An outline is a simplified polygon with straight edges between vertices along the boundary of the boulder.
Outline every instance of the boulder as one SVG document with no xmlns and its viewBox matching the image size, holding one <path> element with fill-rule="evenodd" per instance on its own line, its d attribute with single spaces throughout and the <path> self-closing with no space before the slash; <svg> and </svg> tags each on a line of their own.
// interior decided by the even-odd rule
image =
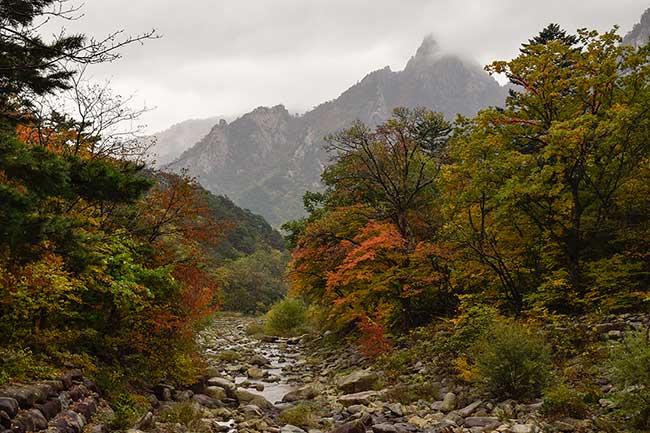
<svg viewBox="0 0 650 433">
<path fill-rule="evenodd" d="M 219 399 L 215 399 L 207 395 L 203 394 L 196 394 L 192 396 L 192 400 L 198 404 L 207 408 L 214 409 L 219 408 L 223 405 Z"/>
<path fill-rule="evenodd" d="M 500 420 L 496 417 L 482 416 L 476 416 L 474 417 L 468 417 L 464 419 L 464 425 L 467 427 L 482 427 L 495 426 L 501 424 Z"/>
<path fill-rule="evenodd" d="M 398 428 L 393 425 L 394 424 L 384 423 L 380 423 L 372 426 L 372 429 L 374 433 L 398 433 Z"/>
<path fill-rule="evenodd" d="M 227 392 L 224 388 L 216 386 L 208 386 L 205 390 L 205 394 L 211 398 L 214 399 L 222 401 L 226 399 L 228 396 Z"/>
<path fill-rule="evenodd" d="M 363 422 L 357 420 L 343 424 L 336 428 L 329 433 L 366 433 L 366 428 Z"/>
<path fill-rule="evenodd" d="M 447 413 L 455 409 L 456 407 L 456 396 L 453 392 L 450 392 L 446 393 L 441 404 L 440 409 L 441 412 Z"/>
<path fill-rule="evenodd" d="M 249 378 L 254 380 L 258 380 L 263 378 L 264 376 L 264 371 L 261 369 L 257 367 L 249 367 L 246 373 Z"/>
<path fill-rule="evenodd" d="M 69 410 L 60 414 L 51 422 L 51 426 L 56 428 L 62 433 L 81 433 L 86 422 L 85 421 L 82 416 L 73 411 Z"/>
<path fill-rule="evenodd" d="M 228 397 L 232 398 L 236 398 L 236 385 L 232 382 L 226 379 L 219 377 L 214 377 L 207 380 L 208 386 L 214 386 L 222 388 L 225 390 Z"/>
<path fill-rule="evenodd" d="M 19 404 L 17 400 L 11 397 L 0 397 L 0 411 L 5 412 L 8 416 L 12 418 L 16 416 L 18 412 L 19 408 Z"/>
<path fill-rule="evenodd" d="M 510 429 L 512 433 L 534 433 L 536 430 L 535 426 L 532 424 L 514 424 Z"/>
<path fill-rule="evenodd" d="M 463 408 L 459 410 L 458 409 L 458 413 L 461 417 L 465 417 L 464 418 L 469 416 L 482 404 L 482 400 L 477 400 Z"/>
<path fill-rule="evenodd" d="M 338 383 L 339 388 L 346 393 L 355 393 L 370 390 L 377 381 L 378 379 L 377 374 L 371 371 L 363 370 L 359 369 L 341 378 Z"/>
<path fill-rule="evenodd" d="M 371 400 L 379 394 L 378 392 L 374 391 L 366 391 L 352 394 L 347 394 L 339 397 L 338 402 L 347 407 L 350 406 L 360 404 L 365 405 L 369 404 Z"/>
<path fill-rule="evenodd" d="M 267 358 L 262 355 L 258 354 L 252 356 L 249 360 L 250 364 L 261 367 L 267 366 L 271 364 L 271 363 Z"/>
<path fill-rule="evenodd" d="M 61 401 L 57 398 L 52 398 L 41 404 L 36 404 L 35 407 L 40 410 L 43 415 L 48 419 L 52 419 L 60 412 L 62 408 Z"/>
<path fill-rule="evenodd" d="M 284 425 L 280 430 L 280 433 L 307 433 L 302 429 L 296 426 L 290 424 L 286 424 L 288 425 Z"/>
<path fill-rule="evenodd" d="M 296 390 L 290 392 L 285 395 L 282 400 L 284 402 L 292 402 L 304 400 L 309 400 L 313 399 L 318 395 L 318 391 L 314 387 L 310 385 L 306 385 Z"/>
</svg>

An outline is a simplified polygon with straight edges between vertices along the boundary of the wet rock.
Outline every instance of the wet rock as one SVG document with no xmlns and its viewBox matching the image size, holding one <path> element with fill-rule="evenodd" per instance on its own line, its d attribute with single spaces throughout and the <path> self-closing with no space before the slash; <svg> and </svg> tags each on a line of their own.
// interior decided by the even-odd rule
<svg viewBox="0 0 650 433">
<path fill-rule="evenodd" d="M 0 410 L 6 413 L 11 418 L 15 417 L 18 412 L 19 408 L 19 404 L 17 400 L 11 397 L 0 397 Z"/>
<path fill-rule="evenodd" d="M 456 407 L 456 396 L 457 395 L 452 392 L 447 392 L 449 393 L 446 393 L 441 404 L 440 409 L 441 412 L 447 413 L 455 409 Z"/>
<path fill-rule="evenodd" d="M 372 399 L 378 395 L 378 392 L 374 391 L 366 391 L 352 394 L 347 394 L 339 397 L 338 402 L 345 406 L 349 406 L 358 404 L 365 405 L 369 404 Z"/>
<path fill-rule="evenodd" d="M 282 400 L 284 402 L 292 402 L 304 400 L 309 400 L 313 399 L 318 395 L 318 391 L 311 385 L 307 385 L 286 394 L 285 395 Z"/>
<path fill-rule="evenodd" d="M 261 367 L 267 366 L 271 364 L 269 360 L 265 357 L 259 354 L 255 354 L 257 355 L 252 356 L 249 361 L 252 365 L 255 365 Z"/>
<path fill-rule="evenodd" d="M 246 373 L 248 377 L 254 380 L 258 380 L 263 378 L 264 376 L 264 371 L 261 369 L 257 367 L 250 367 L 247 371 Z"/>
<path fill-rule="evenodd" d="M 307 433 L 302 429 L 296 426 L 290 424 L 286 424 L 288 425 L 284 425 L 280 430 L 280 433 Z"/>
<path fill-rule="evenodd" d="M 340 379 L 338 383 L 339 388 L 346 393 L 355 393 L 370 390 L 377 381 L 378 377 L 376 373 L 365 370 L 356 370 Z"/>
</svg>

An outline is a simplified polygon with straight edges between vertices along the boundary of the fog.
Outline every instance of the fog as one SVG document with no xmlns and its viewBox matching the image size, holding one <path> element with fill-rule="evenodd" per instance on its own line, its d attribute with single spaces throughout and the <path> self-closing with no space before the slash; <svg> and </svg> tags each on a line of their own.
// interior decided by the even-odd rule
<svg viewBox="0 0 650 433">
<path fill-rule="evenodd" d="M 458 53 L 482 64 L 515 56 L 520 43 L 530 38 L 550 22 L 557 22 L 570 31 L 584 27 L 606 31 L 618 23 L 621 35 L 629 31 L 650 4 L 642 0 L 527 1 L 516 0 L 246 0 L 88 0 L 83 7 L 84 16 L 78 20 L 64 23 L 69 32 L 81 32 L 99 37 L 119 28 L 136 35 L 155 27 L 162 38 L 131 46 L 123 50 L 123 58 L 117 62 L 93 67 L 89 72 L 95 80 L 110 80 L 115 90 L 124 95 L 135 94 L 136 103 L 156 108 L 144 116 L 150 132 L 160 130 L 185 119 L 239 114 L 261 105 L 285 104 L 292 111 L 301 112 L 338 95 L 371 71 L 388 65 L 394 70 L 402 69 L 425 35 L 432 34 L 444 50 Z M 50 23 L 50 29 L 63 23 Z"/>
</svg>

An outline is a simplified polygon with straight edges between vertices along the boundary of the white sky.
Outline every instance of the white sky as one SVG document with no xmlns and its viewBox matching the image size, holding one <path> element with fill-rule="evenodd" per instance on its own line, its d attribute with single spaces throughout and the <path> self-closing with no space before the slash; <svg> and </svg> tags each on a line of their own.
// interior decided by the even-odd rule
<svg viewBox="0 0 650 433">
<path fill-rule="evenodd" d="M 138 103 L 158 107 L 144 116 L 150 133 L 189 118 L 242 114 L 260 105 L 284 104 L 292 111 L 301 112 L 337 96 L 371 71 L 388 65 L 394 70 L 401 70 L 426 34 L 432 33 L 444 50 L 460 53 L 482 64 L 514 56 L 520 43 L 536 34 L 549 22 L 557 22 L 570 32 L 583 26 L 604 31 L 618 23 L 622 35 L 629 31 L 650 4 L 647 0 L 368 0 L 85 0 L 83 19 L 65 24 L 69 30 L 99 37 L 119 28 L 135 35 L 155 27 L 163 38 L 123 49 L 123 58 L 115 63 L 95 67 L 89 72 L 98 80 L 110 79 L 116 91 L 124 96 L 134 94 Z"/>
</svg>

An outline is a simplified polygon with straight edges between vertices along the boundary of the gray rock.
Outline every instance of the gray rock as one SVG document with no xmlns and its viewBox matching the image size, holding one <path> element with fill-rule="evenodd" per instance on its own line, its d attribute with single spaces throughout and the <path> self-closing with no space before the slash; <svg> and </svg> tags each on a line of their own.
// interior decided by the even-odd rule
<svg viewBox="0 0 650 433">
<path fill-rule="evenodd" d="M 464 419 L 464 425 L 467 427 L 480 427 L 495 426 L 501 424 L 500 420 L 496 417 L 480 416 L 476 416 L 474 417 L 468 417 Z"/>
<path fill-rule="evenodd" d="M 284 402 L 293 402 L 303 400 L 309 400 L 313 399 L 318 395 L 318 391 L 314 387 L 310 385 L 306 385 L 296 390 L 290 392 L 285 395 L 282 400 Z"/>
<path fill-rule="evenodd" d="M 261 367 L 267 366 L 271 364 L 269 360 L 265 357 L 259 354 L 256 354 L 250 358 L 249 362 L 254 365 Z"/>
<path fill-rule="evenodd" d="M 388 403 L 387 405 L 386 403 L 386 408 L 393 414 L 399 417 L 401 417 L 404 415 L 402 405 L 399 403 Z"/>
<path fill-rule="evenodd" d="M 535 426 L 532 424 L 515 424 L 510 428 L 512 433 L 534 433 L 536 430 Z"/>
<path fill-rule="evenodd" d="M 225 389 L 221 387 L 217 386 L 208 386 L 205 390 L 205 394 L 210 397 L 214 399 L 222 401 L 226 399 L 228 395 Z"/>
<path fill-rule="evenodd" d="M 246 415 L 250 417 L 260 417 L 264 414 L 263 413 L 259 406 L 253 404 L 250 404 L 240 407 L 240 411 L 244 413 Z"/>
<path fill-rule="evenodd" d="M 204 394 L 195 394 L 192 398 L 193 401 L 200 405 L 211 409 L 220 408 L 222 405 L 221 401 Z"/>
<path fill-rule="evenodd" d="M 347 407 L 353 405 L 362 404 L 360 405 L 365 405 L 369 404 L 372 399 L 378 395 L 378 392 L 374 391 L 365 391 L 360 393 L 348 394 L 344 395 L 338 398 L 338 402 Z"/>
<path fill-rule="evenodd" d="M 262 379 L 264 376 L 264 371 L 261 369 L 257 367 L 249 367 L 246 373 L 249 378 L 256 380 Z"/>
<path fill-rule="evenodd" d="M 16 416 L 18 412 L 19 408 L 19 404 L 17 400 L 11 397 L 0 397 L 0 411 L 4 412 L 12 418 Z"/>
<path fill-rule="evenodd" d="M 471 415 L 481 404 L 483 400 L 477 400 L 463 408 L 459 410 L 458 409 L 458 414 L 463 417 L 467 417 Z"/>
<path fill-rule="evenodd" d="M 86 422 L 82 416 L 73 411 L 69 410 L 60 414 L 52 421 L 51 426 L 55 427 L 62 433 L 81 433 Z"/>
<path fill-rule="evenodd" d="M 138 429 L 142 430 L 146 430 L 150 428 L 154 425 L 154 416 L 152 412 L 148 411 L 148 412 L 144 414 L 136 424 L 135 428 Z"/>
<path fill-rule="evenodd" d="M 336 428 L 329 433 L 366 433 L 366 428 L 363 422 L 357 420 L 343 424 Z"/>
<path fill-rule="evenodd" d="M 426 430 L 426 433 L 453 433 L 458 426 L 455 422 L 448 420 L 442 420 L 444 421 L 434 424 L 433 426 Z"/>
<path fill-rule="evenodd" d="M 450 412 L 456 408 L 456 396 L 457 395 L 452 392 L 447 392 L 449 393 L 446 393 L 443 399 L 442 404 L 440 407 L 440 411 L 446 413 Z"/>
<path fill-rule="evenodd" d="M 226 379 L 219 377 L 214 377 L 207 380 L 208 386 L 214 386 L 222 388 L 225 390 L 229 397 L 233 397 L 236 389 L 236 385 L 232 382 Z"/>
<path fill-rule="evenodd" d="M 52 419 L 60 412 L 62 408 L 61 402 L 58 398 L 53 398 L 48 400 L 42 404 L 36 404 L 35 407 L 40 410 L 43 415 L 48 419 Z"/>
<path fill-rule="evenodd" d="M 302 429 L 296 426 L 290 424 L 286 424 L 288 425 L 284 425 L 280 430 L 280 433 L 307 433 Z"/>
<path fill-rule="evenodd" d="M 339 388 L 346 393 L 355 393 L 370 390 L 377 381 L 378 377 L 376 373 L 365 370 L 356 370 L 340 379 L 338 383 Z"/>
<path fill-rule="evenodd" d="M 386 423 L 380 423 L 372 426 L 372 429 L 374 433 L 397 433 L 399 429 L 392 424 Z"/>
</svg>

